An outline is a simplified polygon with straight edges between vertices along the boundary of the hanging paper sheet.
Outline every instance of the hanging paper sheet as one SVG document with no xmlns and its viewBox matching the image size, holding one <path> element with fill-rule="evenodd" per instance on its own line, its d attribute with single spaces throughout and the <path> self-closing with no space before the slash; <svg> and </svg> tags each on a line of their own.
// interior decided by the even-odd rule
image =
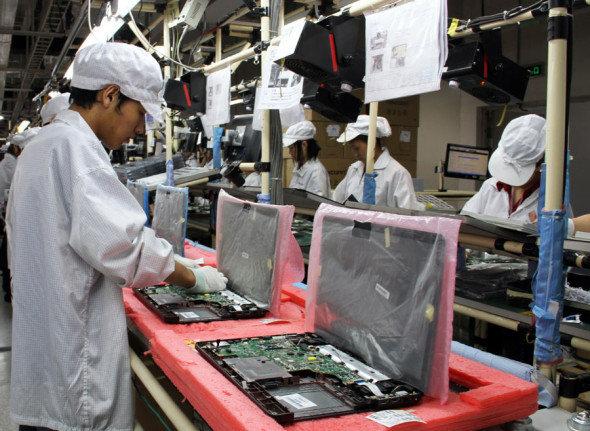
<svg viewBox="0 0 590 431">
<path fill-rule="evenodd" d="M 413 0 L 399 2 L 376 11 L 366 12 L 366 46 L 365 103 L 392 99 L 439 90 L 442 72 L 447 56 L 447 39 L 446 35 L 447 7 L 445 0 Z"/>
<path fill-rule="evenodd" d="M 230 122 L 230 105 L 231 95 L 230 91 L 231 81 L 231 70 L 229 66 L 207 76 L 206 93 L 206 114 L 202 119 L 203 124 L 214 125 L 224 124 Z"/>
<path fill-rule="evenodd" d="M 261 88 L 257 92 L 257 98 L 259 98 L 258 109 L 282 109 L 291 107 L 299 103 L 302 95 L 303 81 L 302 77 L 274 62 L 278 48 L 272 46 L 269 50 L 267 62 L 264 66 L 263 80 Z"/>
</svg>

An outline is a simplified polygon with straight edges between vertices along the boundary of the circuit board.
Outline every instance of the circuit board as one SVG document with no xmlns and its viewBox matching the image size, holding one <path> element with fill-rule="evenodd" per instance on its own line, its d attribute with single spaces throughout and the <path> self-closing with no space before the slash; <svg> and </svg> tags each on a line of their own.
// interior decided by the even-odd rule
<svg viewBox="0 0 590 431">
<path fill-rule="evenodd" d="M 390 408 L 414 404 L 423 396 L 420 391 L 406 384 L 397 381 L 349 354 L 327 343 L 317 334 L 307 333 L 204 342 L 196 343 L 195 348 L 210 362 L 231 379 L 234 384 L 247 394 L 269 414 L 282 423 L 308 418 L 330 416 L 364 410 Z"/>
<path fill-rule="evenodd" d="M 226 295 L 223 295 L 219 292 L 196 294 L 186 293 L 186 289 L 182 287 L 173 285 L 157 285 L 155 286 L 147 287 L 142 290 L 151 297 L 154 295 L 168 295 L 172 294 L 181 296 L 184 300 L 190 301 L 213 302 L 223 306 L 234 304 L 235 302 Z"/>
<path fill-rule="evenodd" d="M 166 323 L 186 323 L 233 319 L 262 317 L 268 311 L 246 298 L 233 292 L 230 288 L 218 292 L 198 294 L 188 293 L 183 287 L 172 285 L 156 285 L 140 289 L 135 288 L 134 291 L 140 300 L 160 316 Z"/>
</svg>

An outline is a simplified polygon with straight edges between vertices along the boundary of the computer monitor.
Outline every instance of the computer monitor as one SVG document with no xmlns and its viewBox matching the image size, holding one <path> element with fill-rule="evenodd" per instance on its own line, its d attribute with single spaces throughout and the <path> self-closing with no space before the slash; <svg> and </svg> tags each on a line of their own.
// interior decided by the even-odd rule
<svg viewBox="0 0 590 431">
<path fill-rule="evenodd" d="M 249 114 L 245 115 L 237 115 L 232 120 L 225 131 L 224 142 L 225 155 L 228 162 L 240 161 L 241 162 L 256 162 L 260 160 L 261 150 L 261 132 L 253 129 L 252 126 L 253 115 Z"/>
<path fill-rule="evenodd" d="M 487 168 L 490 155 L 490 150 L 485 148 L 474 147 L 459 145 L 451 143 L 447 144 L 446 155 L 444 170 L 444 175 L 448 177 L 462 178 L 466 179 L 485 180 L 488 176 L 488 170 Z"/>
</svg>

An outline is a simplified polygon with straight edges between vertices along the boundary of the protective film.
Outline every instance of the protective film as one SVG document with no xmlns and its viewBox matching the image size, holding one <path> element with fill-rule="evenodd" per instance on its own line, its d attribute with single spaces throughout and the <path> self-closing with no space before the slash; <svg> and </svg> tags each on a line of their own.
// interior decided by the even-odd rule
<svg viewBox="0 0 590 431">
<path fill-rule="evenodd" d="M 301 251 L 291 231 L 291 224 L 294 212 L 294 206 L 282 206 L 254 203 L 233 198 L 222 190 L 219 195 L 217 213 L 216 247 L 217 251 L 217 268 L 229 278 L 229 288 L 255 302 L 259 307 L 268 309 L 273 315 L 278 315 L 282 285 L 302 281 L 304 276 L 304 265 Z"/>
<path fill-rule="evenodd" d="M 448 366 L 452 333 L 452 313 L 459 220 L 436 217 L 415 217 L 343 208 L 322 204 L 315 216 L 309 264 L 308 287 L 306 302 L 306 331 L 316 332 L 332 343 L 357 355 L 370 365 L 395 378 L 418 388 L 428 395 L 440 398 L 444 403 L 448 395 Z"/>
<path fill-rule="evenodd" d="M 184 242 L 186 234 L 186 225 L 188 206 L 188 188 L 179 188 L 161 185 L 157 185 L 153 214 L 152 227 L 158 236 L 167 240 L 173 247 L 174 253 L 184 256 Z"/>
<path fill-rule="evenodd" d="M 146 188 L 145 184 L 132 181 L 128 179 L 127 184 L 127 188 L 138 202 L 146 215 L 146 221 L 145 226 L 149 226 L 149 205 L 148 192 Z"/>
</svg>

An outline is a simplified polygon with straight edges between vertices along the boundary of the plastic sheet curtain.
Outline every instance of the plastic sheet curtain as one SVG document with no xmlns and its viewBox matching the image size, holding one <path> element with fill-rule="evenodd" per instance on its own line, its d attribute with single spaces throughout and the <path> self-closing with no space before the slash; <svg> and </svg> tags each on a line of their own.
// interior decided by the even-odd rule
<svg viewBox="0 0 590 431">
<path fill-rule="evenodd" d="M 166 239 L 173 247 L 174 253 L 184 256 L 184 242 L 186 234 L 186 225 L 188 206 L 188 187 L 180 188 L 159 185 L 157 186 L 152 226 L 158 237 Z"/>
<path fill-rule="evenodd" d="M 538 269 L 533 282 L 534 301 L 531 305 L 535 316 L 536 336 L 536 341 L 534 353 L 536 360 L 545 363 L 554 363 L 560 360 L 562 356 L 560 341 L 559 327 L 563 312 L 563 302 L 565 286 L 565 277 L 566 269 L 563 264 L 563 244 L 567 231 L 568 210 L 564 209 L 569 207 L 569 176 L 566 168 L 566 177 L 564 195 L 564 205 L 562 209 L 547 211 L 543 210 L 545 198 L 546 166 L 543 164 L 538 211 L 538 232 L 540 236 Z"/>
<path fill-rule="evenodd" d="M 146 215 L 146 219 L 145 226 L 149 226 L 149 194 L 146 188 L 145 184 L 128 180 L 127 183 L 127 187 L 128 189 L 138 202 L 144 211 Z"/>
</svg>

